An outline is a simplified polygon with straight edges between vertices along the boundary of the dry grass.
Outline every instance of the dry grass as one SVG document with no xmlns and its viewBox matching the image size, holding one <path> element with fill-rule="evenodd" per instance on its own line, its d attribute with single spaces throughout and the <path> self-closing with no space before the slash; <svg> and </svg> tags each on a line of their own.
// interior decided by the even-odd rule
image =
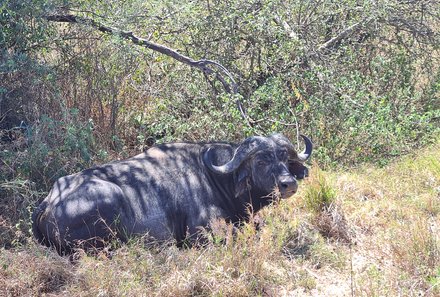
<svg viewBox="0 0 440 297">
<path fill-rule="evenodd" d="M 63 291 L 64 286 L 71 282 L 75 282 L 76 276 L 73 267 L 67 260 L 51 252 L 45 253 L 43 249 L 37 248 L 33 251 L 30 247 L 25 249 L 11 250 L 0 250 L 0 296 L 38 296 L 46 294 L 52 294 L 57 295 Z"/>
<path fill-rule="evenodd" d="M 262 211 L 260 215 L 261 223 L 257 231 L 252 223 L 245 226 L 233 237 L 231 227 L 218 221 L 211 242 L 203 248 L 179 249 L 172 245 L 164 246 L 144 247 L 139 239 L 116 250 L 111 257 L 104 253 L 93 256 L 80 253 L 74 264 L 50 251 L 31 242 L 0 251 L 0 296 L 421 296 L 440 296 L 440 143 L 415 156 L 406 157 L 385 168 L 380 169 L 368 166 L 347 172 L 322 172 L 315 163 L 309 179 L 300 186 L 300 192 L 294 196 Z"/>
</svg>

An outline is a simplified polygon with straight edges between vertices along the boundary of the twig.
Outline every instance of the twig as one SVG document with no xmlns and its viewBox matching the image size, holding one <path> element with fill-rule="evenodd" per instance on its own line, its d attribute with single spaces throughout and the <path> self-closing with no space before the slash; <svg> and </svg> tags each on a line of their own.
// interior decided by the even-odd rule
<svg viewBox="0 0 440 297">
<path fill-rule="evenodd" d="M 358 22 L 346 28 L 337 35 L 326 42 L 320 46 L 318 48 L 314 54 L 319 54 L 331 49 L 339 42 L 343 39 L 346 38 L 354 33 L 358 31 L 363 27 L 371 22 L 374 18 L 375 17 L 372 17 L 365 19 Z"/>
<path fill-rule="evenodd" d="M 69 14 L 65 15 L 49 15 L 45 17 L 48 21 L 60 22 L 77 23 L 87 25 L 93 27 L 102 32 L 119 36 L 124 39 L 129 40 L 135 44 L 158 52 L 173 58 L 178 61 L 200 70 L 204 73 L 206 78 L 210 74 L 215 74 L 215 78 L 220 81 L 227 92 L 235 96 L 237 107 L 242 117 L 251 128 L 253 120 L 249 120 L 238 95 L 238 87 L 231 73 L 222 65 L 216 61 L 205 59 L 195 60 L 178 52 L 176 50 L 166 46 L 152 42 L 146 39 L 136 36 L 130 31 L 125 31 L 102 24 L 92 19 Z"/>
<path fill-rule="evenodd" d="M 350 241 L 349 245 L 350 257 L 350 279 L 351 295 L 352 297 L 356 296 L 354 294 L 354 289 L 353 268 L 353 257 L 352 248 L 352 244 Z"/>
</svg>

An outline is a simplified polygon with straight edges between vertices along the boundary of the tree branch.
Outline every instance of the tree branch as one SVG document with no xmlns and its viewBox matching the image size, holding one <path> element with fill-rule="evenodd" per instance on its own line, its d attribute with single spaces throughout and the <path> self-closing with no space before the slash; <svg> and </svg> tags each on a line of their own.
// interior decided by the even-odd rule
<svg viewBox="0 0 440 297">
<path fill-rule="evenodd" d="M 365 19 L 354 24 L 346 28 L 337 35 L 327 41 L 318 47 L 318 49 L 311 55 L 317 55 L 325 52 L 332 49 L 333 48 L 342 40 L 357 32 L 363 27 L 370 23 L 370 22 L 375 18 L 372 17 Z"/>
<path fill-rule="evenodd" d="M 180 53 L 173 49 L 163 45 L 155 43 L 143 38 L 138 37 L 130 31 L 125 31 L 104 25 L 92 19 L 82 17 L 70 14 L 65 15 L 49 15 L 45 17 L 48 21 L 58 22 L 77 23 L 93 27 L 102 32 L 119 36 L 124 39 L 129 40 L 135 44 L 158 52 L 168 56 L 178 61 L 201 70 L 206 76 L 214 74 L 216 79 L 221 82 L 226 92 L 234 95 L 238 109 L 242 117 L 251 128 L 252 126 L 253 120 L 249 119 L 245 111 L 238 95 L 238 87 L 231 73 L 222 65 L 218 62 L 206 59 L 195 60 Z"/>
<path fill-rule="evenodd" d="M 293 30 L 289 24 L 278 15 L 274 15 L 276 16 L 273 19 L 274 21 L 277 25 L 282 27 L 288 37 L 292 39 L 297 40 L 299 39 L 298 34 Z"/>
</svg>

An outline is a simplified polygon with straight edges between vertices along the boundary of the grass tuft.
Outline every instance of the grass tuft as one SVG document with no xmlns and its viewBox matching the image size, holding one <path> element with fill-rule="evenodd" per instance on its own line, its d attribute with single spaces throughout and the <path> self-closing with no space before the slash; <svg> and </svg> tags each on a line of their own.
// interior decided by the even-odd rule
<svg viewBox="0 0 440 297">
<path fill-rule="evenodd" d="M 317 164 L 313 164 L 312 171 L 309 178 L 306 183 L 307 186 L 304 195 L 305 202 L 308 210 L 315 213 L 319 213 L 330 206 L 336 199 L 336 192 L 329 181 L 324 172 L 319 168 Z"/>
<path fill-rule="evenodd" d="M 322 235 L 328 238 L 348 244 L 352 242 L 352 236 L 349 226 L 345 217 L 340 207 L 336 203 L 332 203 L 324 208 L 321 212 L 316 215 L 314 219 L 314 224 Z"/>
<path fill-rule="evenodd" d="M 43 249 L 39 247 L 34 247 L 34 251 L 18 249 L 19 250 L 0 250 L 0 288 L 1 296 L 40 296 L 46 294 L 54 294 L 61 293 L 67 284 L 74 283 L 76 279 L 75 272 L 72 266 L 67 259 L 60 257 L 54 253 L 42 253 Z"/>
</svg>

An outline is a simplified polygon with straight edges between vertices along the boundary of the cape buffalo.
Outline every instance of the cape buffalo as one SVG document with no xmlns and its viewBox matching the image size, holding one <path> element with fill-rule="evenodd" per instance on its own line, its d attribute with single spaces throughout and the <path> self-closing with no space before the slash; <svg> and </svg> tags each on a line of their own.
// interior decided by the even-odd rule
<svg viewBox="0 0 440 297">
<path fill-rule="evenodd" d="M 305 144 L 304 152 L 298 154 L 289 140 L 280 134 L 274 134 L 268 137 L 253 136 L 238 144 L 218 142 L 212 143 L 171 143 L 155 146 L 140 154 L 129 159 L 113 162 L 60 178 L 55 183 L 50 193 L 35 210 L 32 216 L 34 237 L 42 244 L 55 247 L 59 253 L 67 253 L 81 242 L 86 242 L 89 247 L 101 247 L 105 240 L 114 237 L 124 241 L 134 235 L 147 234 L 159 242 L 174 238 L 178 244 L 189 237 L 197 235 L 201 227 L 208 227 L 211 219 L 222 219 L 235 224 L 249 220 L 250 208 L 254 213 L 273 200 L 273 191 L 277 189 L 282 198 L 290 196 L 296 192 L 298 187 L 297 180 L 305 177 L 309 173 L 303 163 L 312 153 L 312 142 L 302 134 Z"/>
</svg>

